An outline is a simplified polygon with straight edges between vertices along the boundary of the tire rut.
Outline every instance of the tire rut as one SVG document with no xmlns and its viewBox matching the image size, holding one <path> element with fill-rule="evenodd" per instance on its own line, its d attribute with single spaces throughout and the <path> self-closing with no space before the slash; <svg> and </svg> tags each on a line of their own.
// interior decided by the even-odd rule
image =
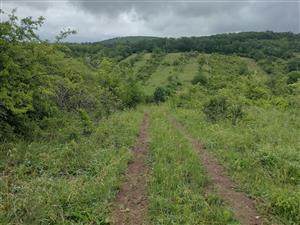
<svg viewBox="0 0 300 225">
<path fill-rule="evenodd" d="M 255 208 L 253 201 L 243 192 L 239 192 L 235 190 L 237 186 L 236 185 L 225 172 L 224 168 L 208 151 L 201 143 L 188 134 L 184 126 L 174 118 L 170 116 L 170 120 L 174 127 L 178 129 L 192 144 L 197 151 L 204 167 L 208 175 L 211 179 L 213 185 L 216 189 L 217 194 L 228 203 L 234 214 L 241 224 L 246 225 L 258 225 L 267 224 L 265 219 L 261 216 L 259 214 Z M 210 186 L 208 191 L 212 191 Z"/>
<path fill-rule="evenodd" d="M 125 182 L 121 186 L 117 195 L 115 201 L 113 205 L 112 220 L 112 224 L 119 225 L 129 225 L 133 224 L 140 225 L 146 224 L 146 216 L 148 207 L 147 192 L 147 177 L 149 170 L 146 162 L 148 154 L 148 137 L 149 115 L 145 112 L 143 122 L 139 131 L 139 135 L 133 148 L 133 160 L 129 163 Z"/>
</svg>

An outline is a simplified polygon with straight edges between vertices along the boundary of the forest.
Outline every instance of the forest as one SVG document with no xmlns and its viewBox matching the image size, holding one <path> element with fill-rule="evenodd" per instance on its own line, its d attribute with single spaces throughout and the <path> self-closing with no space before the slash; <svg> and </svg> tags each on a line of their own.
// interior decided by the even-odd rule
<svg viewBox="0 0 300 225">
<path fill-rule="evenodd" d="M 196 224 L 277 224 L 298 225 L 300 220 L 300 34 L 284 32 L 246 32 L 197 37 L 167 38 L 151 37 L 122 37 L 95 43 L 68 43 L 63 40 L 69 35 L 76 35 L 74 30 L 64 30 L 51 42 L 39 39 L 38 32 L 45 19 L 41 17 L 35 20 L 31 17 L 19 18 L 12 12 L 0 26 L 0 224 Z"/>
</svg>

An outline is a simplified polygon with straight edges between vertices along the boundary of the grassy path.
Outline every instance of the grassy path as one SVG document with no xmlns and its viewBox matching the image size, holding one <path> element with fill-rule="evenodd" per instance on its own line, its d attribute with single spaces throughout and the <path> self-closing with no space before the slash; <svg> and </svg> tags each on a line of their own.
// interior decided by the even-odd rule
<svg viewBox="0 0 300 225">
<path fill-rule="evenodd" d="M 207 151 L 212 155 L 226 168 L 226 172 L 237 185 L 239 189 L 249 195 L 253 201 L 257 210 L 268 219 L 270 224 L 277 224 L 292 225 L 299 224 L 300 218 L 300 201 L 299 174 L 300 151 L 299 144 L 299 113 L 295 111 L 284 111 L 276 109 L 265 109 L 254 107 L 250 107 L 245 111 L 247 118 L 234 126 L 228 121 L 221 121 L 217 123 L 212 123 L 208 122 L 206 117 L 200 110 L 180 109 L 172 111 L 172 115 L 183 124 L 189 134 L 196 139 L 201 141 L 207 147 Z"/>
<path fill-rule="evenodd" d="M 167 116 L 162 108 L 156 107 L 153 111 L 151 116 L 150 131 L 151 140 L 150 145 L 151 177 L 149 183 L 149 215 L 151 220 L 151 224 L 160 225 L 178 224 L 195 225 L 201 224 L 206 225 L 221 224 L 223 225 L 228 224 L 232 225 L 239 224 L 234 218 L 233 214 L 225 205 L 223 201 L 212 192 L 207 193 L 207 188 L 209 184 L 209 180 L 206 174 L 203 166 L 199 160 L 198 156 L 191 143 L 178 131 L 169 123 Z"/>
<path fill-rule="evenodd" d="M 245 193 L 236 191 L 236 185 L 225 173 L 224 167 L 220 164 L 217 161 L 205 148 L 205 147 L 187 133 L 182 124 L 173 118 L 171 118 L 172 123 L 193 145 L 199 154 L 202 162 L 208 174 L 211 179 L 213 184 L 216 188 L 218 195 L 228 202 L 235 216 L 242 224 L 249 225 L 255 225 L 264 223 L 262 218 L 256 210 L 252 201 Z"/>
<path fill-rule="evenodd" d="M 198 141 L 201 136 L 190 131 L 188 127 L 169 115 L 169 111 L 161 106 L 146 108 L 151 114 L 151 118 L 146 114 L 133 152 L 134 156 L 131 164 L 129 164 L 126 182 L 122 185 L 114 203 L 113 220 L 115 224 L 151 224 L 155 225 L 182 224 L 192 225 L 201 224 L 228 224 L 232 225 L 236 224 L 251 225 L 271 224 L 273 220 L 268 217 L 269 214 L 258 210 L 256 201 L 243 191 L 241 184 L 229 176 L 228 168 L 222 165 L 218 159 Z"/>
<path fill-rule="evenodd" d="M 114 205 L 113 216 L 113 220 L 114 224 L 119 225 L 134 224 L 138 225 L 145 224 L 146 219 L 146 214 L 148 206 L 147 197 L 147 180 L 148 168 L 146 164 L 146 161 L 148 153 L 148 127 L 149 121 L 148 114 L 144 114 L 144 119 L 140 131 L 139 136 L 133 149 L 133 154 L 134 154 L 132 162 L 129 164 L 127 173 L 126 178 L 126 182 L 121 186 L 116 198 Z"/>
</svg>

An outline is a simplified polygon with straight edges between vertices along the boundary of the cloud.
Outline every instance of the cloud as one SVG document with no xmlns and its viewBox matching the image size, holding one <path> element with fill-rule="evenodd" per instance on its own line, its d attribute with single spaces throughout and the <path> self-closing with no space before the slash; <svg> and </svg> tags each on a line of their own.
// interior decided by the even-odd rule
<svg viewBox="0 0 300 225">
<path fill-rule="evenodd" d="M 3 0 L 3 10 L 8 11 L 14 8 L 18 8 L 18 15 L 22 17 L 30 15 L 36 17 L 43 15 L 46 19 L 45 25 L 41 30 L 41 36 L 50 39 L 56 35 L 63 27 L 71 27 L 79 31 L 77 35 L 68 40 L 73 41 L 96 41 L 117 36 L 141 35 L 162 36 L 197 36 L 228 32 L 249 31 L 263 31 L 267 30 L 280 31 L 291 31 L 299 34 L 300 27 L 299 2 L 293 1 L 249 1 L 245 0 L 233 1 L 222 0 L 214 1 L 190 0 L 186 1 L 170 0 L 160 1 L 156 0 L 152 1 L 148 0 L 116 0 L 106 1 L 102 0 L 84 1 L 49 1 L 41 2 L 18 0 L 20 1 Z"/>
</svg>

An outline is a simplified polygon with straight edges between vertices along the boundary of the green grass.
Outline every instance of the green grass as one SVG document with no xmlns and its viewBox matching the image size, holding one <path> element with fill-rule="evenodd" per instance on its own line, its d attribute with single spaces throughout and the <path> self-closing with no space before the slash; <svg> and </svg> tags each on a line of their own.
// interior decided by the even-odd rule
<svg viewBox="0 0 300 225">
<path fill-rule="evenodd" d="M 152 110 L 151 117 L 150 131 L 151 142 L 150 144 L 152 175 L 150 179 L 149 194 L 150 207 L 149 211 L 152 224 L 160 224 L 164 225 L 173 224 L 186 224 L 190 225 L 197 224 L 238 224 L 233 218 L 232 214 L 224 205 L 223 201 L 218 198 L 214 193 L 207 193 L 206 188 L 209 183 L 208 179 L 201 164 L 197 154 L 190 143 L 170 124 L 166 115 L 161 107 L 157 107 Z"/>
<path fill-rule="evenodd" d="M 130 66 L 134 77 L 141 76 L 141 83 L 147 95 L 151 95 L 157 86 L 166 86 L 170 83 L 169 76 L 176 76 L 182 84 L 172 100 L 174 105 L 186 108 L 167 109 L 163 106 L 146 108 L 151 112 L 150 137 L 150 156 L 151 173 L 149 185 L 149 214 L 153 224 L 238 224 L 225 203 L 214 194 L 206 190 L 210 182 L 192 145 L 168 121 L 167 110 L 181 120 L 194 137 L 202 141 L 223 164 L 240 189 L 252 197 L 260 213 L 268 217 L 271 222 L 290 225 L 297 224 L 300 219 L 300 147 L 299 143 L 300 123 L 300 115 L 297 109 L 292 109 L 289 98 L 297 99 L 297 95 L 273 95 L 266 85 L 268 77 L 259 65 L 251 59 L 217 54 L 172 53 L 166 54 L 144 53 L 139 55 L 135 54 L 122 61 Z M 116 113 L 106 119 L 102 119 L 99 124 L 85 128 L 93 133 L 89 136 L 83 132 L 83 123 L 77 114 L 74 118 L 59 117 L 40 122 L 42 129 L 37 129 L 32 135 L 35 141 L 31 142 L 20 141 L 13 143 L 0 145 L 0 224 L 105 224 L 109 222 L 111 203 L 132 155 L 131 150 L 137 135 L 143 114 L 140 109 Z M 203 103 L 214 95 L 227 97 L 235 103 L 242 104 L 245 110 L 245 117 L 234 126 L 226 119 L 211 124 L 202 112 Z M 209 78 L 206 85 L 195 85 L 190 90 L 192 78 L 201 70 Z M 286 61 L 279 60 L 273 69 L 283 74 Z M 96 81 L 96 71 L 91 71 L 92 76 L 86 81 L 91 85 Z M 88 73 L 89 68 L 77 69 L 82 73 Z M 261 66 L 271 66 L 261 61 Z M 201 57 L 205 62 L 200 65 Z M 248 73 L 242 73 L 243 67 Z M 295 87 L 289 86 L 290 91 Z M 74 67 L 80 65 L 75 62 Z"/>
<path fill-rule="evenodd" d="M 156 70 L 151 74 L 145 85 L 145 91 L 148 95 L 153 93 L 156 87 L 161 86 L 165 86 L 169 83 L 168 79 L 170 76 L 174 76 L 178 77 L 179 81 L 185 84 L 189 84 L 193 78 L 197 73 L 199 68 L 197 60 L 197 55 L 191 57 L 188 53 L 169 53 L 164 56 Z M 144 59 L 143 59 L 137 63 L 137 65 L 145 63 Z"/>
<path fill-rule="evenodd" d="M 198 54 L 192 55 L 191 55 L 187 53 L 171 53 L 166 55 L 165 59 L 162 63 L 160 69 L 157 70 L 152 76 L 149 82 L 150 83 L 151 83 L 153 87 L 158 86 L 164 84 L 164 85 L 168 84 L 168 77 L 171 76 L 177 76 L 180 82 L 184 83 L 182 84 L 187 84 L 191 82 L 194 77 L 198 72 L 199 67 L 197 59 L 198 59 Z M 164 69 L 168 71 L 168 73 L 164 73 Z"/>
<path fill-rule="evenodd" d="M 242 190 L 248 193 L 253 197 L 260 212 L 268 216 L 270 220 L 274 220 L 279 224 L 297 224 L 300 220 L 300 147 L 299 143 L 300 123 L 300 114 L 295 110 L 284 111 L 277 109 L 264 109 L 257 107 L 249 107 L 246 111 L 246 117 L 235 126 L 228 121 L 221 121 L 217 123 L 209 123 L 201 111 L 180 109 L 176 111 L 176 115 L 185 125 L 194 136 L 203 142 L 218 159 L 223 162 L 232 177 L 237 183 Z"/>
<path fill-rule="evenodd" d="M 104 224 L 109 216 L 111 202 L 126 169 L 131 156 L 131 149 L 137 136 L 143 113 L 138 110 L 118 113 L 106 119 L 101 121 L 91 136 L 78 138 L 77 140 L 61 141 L 66 139 L 56 141 L 61 137 L 56 137 L 52 140 L 29 143 L 21 142 L 12 146 L 1 146 L 0 166 L 2 173 L 0 181 L 0 224 Z M 58 133 L 73 133 L 72 129 L 67 129 Z"/>
<path fill-rule="evenodd" d="M 259 74 L 260 79 L 265 79 L 265 73 L 257 63 L 251 59 L 247 58 L 243 58 L 236 56 L 226 56 L 218 54 L 207 54 L 175 53 L 167 53 L 162 59 L 158 57 L 156 60 L 159 60 L 157 68 L 154 68 L 153 72 L 150 71 L 147 81 L 143 84 L 145 93 L 150 96 L 158 86 L 165 86 L 169 84 L 168 78 L 176 76 L 183 85 L 184 88 L 188 87 L 193 79 L 199 72 L 200 66 L 206 75 L 210 77 L 215 81 L 223 85 L 227 84 L 230 85 L 229 80 L 236 79 L 240 74 L 240 69 L 241 65 L 245 66 L 250 73 Z M 146 53 L 137 58 L 134 63 L 133 72 L 134 76 L 138 76 L 143 68 L 147 66 L 148 60 L 152 58 L 152 53 Z M 134 54 L 123 61 L 135 60 L 133 59 L 138 56 Z M 199 63 L 199 58 L 203 58 L 205 61 L 202 67 Z"/>
<path fill-rule="evenodd" d="M 138 71 L 143 67 L 148 59 L 150 59 L 151 55 L 150 53 L 145 53 L 147 54 L 141 54 L 140 59 L 135 62 L 134 67 L 134 74 L 137 75 Z"/>
</svg>

